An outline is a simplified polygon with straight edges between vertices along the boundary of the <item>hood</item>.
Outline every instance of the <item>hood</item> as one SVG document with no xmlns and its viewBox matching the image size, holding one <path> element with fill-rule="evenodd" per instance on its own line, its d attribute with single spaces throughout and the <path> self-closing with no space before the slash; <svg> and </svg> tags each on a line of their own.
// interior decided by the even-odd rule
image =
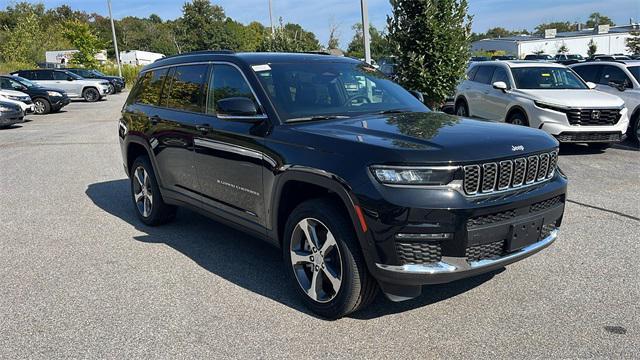
<svg viewBox="0 0 640 360">
<path fill-rule="evenodd" d="M 11 90 L 0 89 L 0 95 L 8 96 L 21 97 L 28 97 L 29 95 L 25 93 L 19 91 Z"/>
<path fill-rule="evenodd" d="M 44 93 L 49 91 L 53 91 L 58 92 L 62 94 L 66 94 L 66 91 L 61 89 L 57 88 L 48 87 L 40 85 L 38 85 L 34 87 L 27 89 L 31 92 L 36 93 Z"/>
<path fill-rule="evenodd" d="M 595 90 L 532 90 L 518 89 L 513 92 L 518 92 L 525 95 L 534 100 L 540 101 L 551 104 L 575 108 L 601 108 L 620 107 L 624 105 L 624 101 L 620 97 Z"/>
<path fill-rule="evenodd" d="M 336 153 L 336 149 L 346 149 L 342 146 L 337 146 L 336 140 L 354 143 L 367 149 L 359 148 L 371 157 L 371 162 L 383 162 L 440 163 L 473 162 L 520 156 L 524 154 L 550 150 L 558 146 L 557 140 L 541 130 L 501 123 L 467 119 L 436 112 L 410 113 L 387 115 L 369 115 L 343 120 L 335 120 L 295 125 L 295 130 L 322 137 L 325 141 L 317 140 L 317 144 L 306 144 Z M 390 157 L 389 152 L 396 153 Z"/>
</svg>

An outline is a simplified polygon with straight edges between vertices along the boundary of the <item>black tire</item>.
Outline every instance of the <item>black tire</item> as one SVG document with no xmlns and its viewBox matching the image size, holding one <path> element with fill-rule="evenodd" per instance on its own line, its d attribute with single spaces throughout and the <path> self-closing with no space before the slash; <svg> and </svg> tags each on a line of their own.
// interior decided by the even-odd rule
<svg viewBox="0 0 640 360">
<path fill-rule="evenodd" d="M 40 115 L 42 115 L 47 114 L 51 112 L 51 105 L 48 100 L 47 100 L 43 98 L 37 98 L 33 100 L 35 109 L 35 114 Z"/>
<path fill-rule="evenodd" d="M 132 164 L 130 172 L 130 181 L 131 197 L 135 212 L 143 223 L 150 226 L 157 226 L 169 222 L 175 218 L 177 207 L 168 205 L 164 202 L 160 193 L 154 170 L 148 157 L 144 155 L 137 158 Z M 150 193 L 152 197 L 148 211 L 144 211 L 140 207 L 140 202 L 136 200 L 136 194 L 140 193 L 141 188 L 139 184 L 147 183 L 146 193 Z M 148 177 L 148 183 L 143 178 L 138 181 L 137 174 L 138 169 L 143 169 L 146 173 Z M 143 208 L 147 204 L 142 204 Z"/>
<path fill-rule="evenodd" d="M 97 89 L 93 88 L 88 88 L 84 90 L 82 95 L 83 95 L 84 100 L 88 102 L 95 102 L 99 100 L 100 100 L 101 96 Z"/>
<path fill-rule="evenodd" d="M 613 145 L 610 143 L 589 143 L 588 146 L 593 149 L 603 151 L 611 147 Z"/>
<path fill-rule="evenodd" d="M 463 100 L 458 100 L 460 101 L 456 102 L 455 109 L 455 115 L 463 117 L 468 117 L 469 115 L 469 111 L 467 103 Z"/>
<path fill-rule="evenodd" d="M 336 319 L 358 310 L 366 306 L 375 298 L 378 288 L 376 280 L 369 274 L 361 248 L 350 219 L 339 206 L 329 199 L 314 199 L 302 203 L 292 211 L 286 223 L 283 242 L 283 249 L 286 271 L 293 285 L 308 307 L 315 313 L 325 318 Z M 305 219 L 316 219 L 328 228 L 336 241 L 341 267 L 341 283 L 339 289 L 331 300 L 324 302 L 315 301 L 303 288 L 296 275 L 296 270 L 292 264 L 292 240 L 297 224 Z M 329 252 L 325 253 L 317 252 L 326 260 Z M 328 285 L 325 275 L 320 286 Z M 324 259 L 321 270 L 324 275 Z"/>
<path fill-rule="evenodd" d="M 512 112 L 508 115 L 507 122 L 511 124 L 525 126 L 530 127 L 529 122 L 527 116 L 522 111 L 518 110 Z"/>
<path fill-rule="evenodd" d="M 631 125 L 629 128 L 628 132 L 629 137 L 636 141 L 638 143 L 640 143 L 640 112 L 639 112 L 633 116 L 631 121 Z"/>
</svg>

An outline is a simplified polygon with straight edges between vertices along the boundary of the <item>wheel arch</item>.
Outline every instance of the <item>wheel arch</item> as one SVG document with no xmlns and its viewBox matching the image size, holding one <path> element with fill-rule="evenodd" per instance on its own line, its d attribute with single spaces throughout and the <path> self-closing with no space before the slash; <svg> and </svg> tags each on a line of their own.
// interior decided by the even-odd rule
<svg viewBox="0 0 640 360">
<path fill-rule="evenodd" d="M 528 123 L 530 124 L 530 118 L 526 110 L 522 106 L 518 105 L 512 105 L 507 112 L 504 119 L 505 122 L 508 122 L 509 117 L 514 113 L 518 112 L 522 113 L 525 117 Z"/>
<path fill-rule="evenodd" d="M 150 146 L 144 139 L 131 135 L 127 135 L 125 142 L 124 159 L 126 162 L 126 170 L 129 177 L 131 172 L 131 167 L 136 158 L 141 155 L 145 155 L 149 158 L 155 174 L 158 184 L 161 189 L 163 188 L 161 174 L 157 171 L 158 167 L 154 156 Z"/>
<path fill-rule="evenodd" d="M 271 199 L 271 206 L 273 210 L 270 217 L 273 236 L 278 243 L 282 245 L 285 224 L 289 214 L 300 203 L 314 198 L 327 197 L 334 199 L 351 221 L 354 230 L 366 259 L 370 256 L 367 248 L 366 234 L 368 230 L 364 224 L 364 218 L 360 219 L 360 215 L 357 214 L 359 207 L 349 185 L 344 180 L 337 176 L 320 170 L 306 168 L 288 170 L 279 176 L 274 188 Z"/>
</svg>

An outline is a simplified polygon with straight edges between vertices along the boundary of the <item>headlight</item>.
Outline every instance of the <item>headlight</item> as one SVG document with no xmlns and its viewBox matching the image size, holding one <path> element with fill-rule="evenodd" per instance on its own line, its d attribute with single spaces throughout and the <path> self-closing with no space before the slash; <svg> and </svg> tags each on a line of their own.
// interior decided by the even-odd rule
<svg viewBox="0 0 640 360">
<path fill-rule="evenodd" d="M 546 103 L 538 101 L 534 101 L 535 105 L 540 108 L 549 109 L 551 110 L 565 113 L 570 110 L 569 108 L 558 105 Z"/>
<path fill-rule="evenodd" d="M 384 184 L 391 185 L 445 185 L 450 183 L 453 179 L 455 172 L 459 167 L 455 166 L 429 167 L 403 167 L 381 166 L 372 166 L 371 171 L 378 181 Z"/>
<path fill-rule="evenodd" d="M 17 101 L 21 101 L 21 97 L 17 96 L 15 96 L 7 95 L 6 97 L 11 100 Z"/>
<path fill-rule="evenodd" d="M 62 97 L 63 95 L 61 93 L 54 91 L 47 91 L 48 96 L 55 97 Z"/>
</svg>

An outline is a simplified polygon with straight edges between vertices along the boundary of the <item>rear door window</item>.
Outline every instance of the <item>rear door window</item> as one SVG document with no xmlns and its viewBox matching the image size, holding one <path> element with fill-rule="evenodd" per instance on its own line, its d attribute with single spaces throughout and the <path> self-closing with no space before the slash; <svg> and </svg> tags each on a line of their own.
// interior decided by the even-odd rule
<svg viewBox="0 0 640 360">
<path fill-rule="evenodd" d="M 151 72 L 147 72 L 141 75 L 141 76 L 133 87 L 130 94 L 129 98 L 131 99 L 131 103 L 148 103 L 148 99 L 146 94 L 152 74 Z"/>
<path fill-rule="evenodd" d="M 622 84 L 626 82 L 628 88 L 630 85 L 632 88 L 631 82 L 629 78 L 622 69 L 614 66 L 609 65 L 605 65 L 604 64 L 599 84 L 608 85 L 611 83 L 618 84 Z"/>
<path fill-rule="evenodd" d="M 66 80 L 68 79 L 68 75 L 66 73 L 59 71 L 55 71 L 54 70 L 53 75 L 54 80 Z"/>
<path fill-rule="evenodd" d="M 177 66 L 173 75 L 167 103 L 168 108 L 184 111 L 203 113 L 204 109 L 206 89 L 208 85 L 207 77 L 209 68 L 209 65 L 188 65 L 184 66 Z"/>
<path fill-rule="evenodd" d="M 495 67 L 493 66 L 479 66 L 479 68 L 474 78 L 474 81 L 477 82 L 484 84 L 490 84 L 490 82 L 492 78 Z"/>
<path fill-rule="evenodd" d="M 35 72 L 36 78 L 38 80 L 54 80 L 53 70 L 41 70 Z"/>
</svg>

